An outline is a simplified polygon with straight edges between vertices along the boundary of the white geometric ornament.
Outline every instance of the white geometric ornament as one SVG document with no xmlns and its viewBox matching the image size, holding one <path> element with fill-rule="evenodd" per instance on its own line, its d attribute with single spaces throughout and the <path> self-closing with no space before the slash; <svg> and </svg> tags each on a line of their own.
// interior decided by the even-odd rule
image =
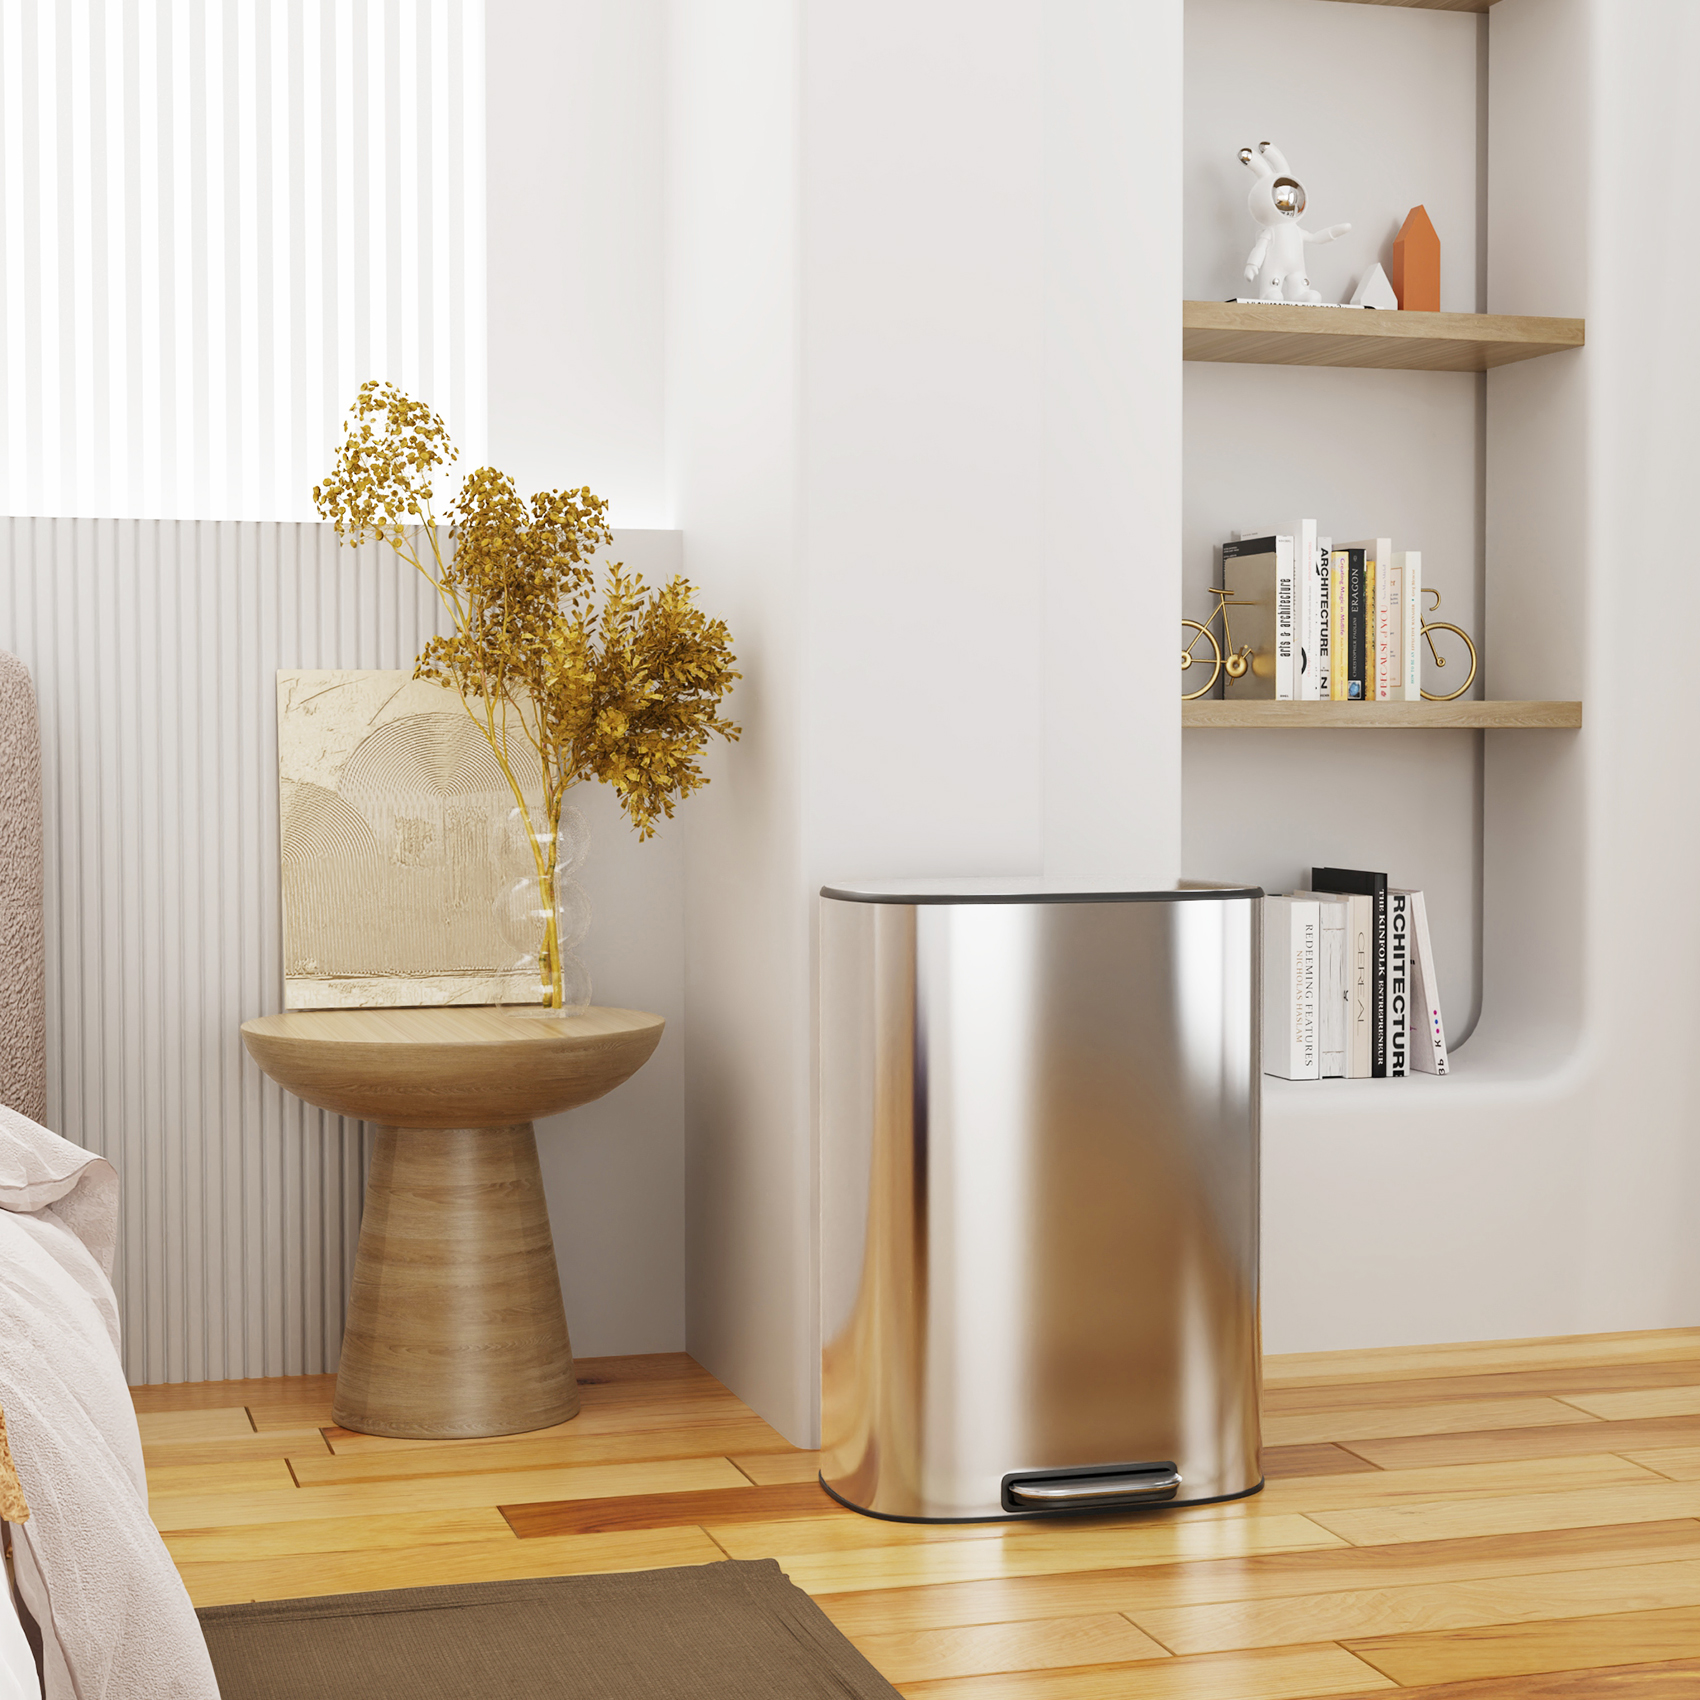
<svg viewBox="0 0 1700 1700">
<path fill-rule="evenodd" d="M 1397 298 L 1381 265 L 1377 263 L 1371 266 L 1360 281 L 1351 298 L 1352 304 L 1366 308 L 1384 310 L 1398 310 Z"/>
</svg>

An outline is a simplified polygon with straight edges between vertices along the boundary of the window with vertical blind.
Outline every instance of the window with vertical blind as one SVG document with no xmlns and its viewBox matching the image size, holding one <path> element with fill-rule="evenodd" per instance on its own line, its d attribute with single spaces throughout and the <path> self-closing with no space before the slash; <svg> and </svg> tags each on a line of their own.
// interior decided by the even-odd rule
<svg viewBox="0 0 1700 1700">
<path fill-rule="evenodd" d="M 14 515 L 311 520 L 311 486 L 324 473 L 343 411 L 363 379 L 389 378 L 438 408 L 474 465 L 484 449 L 484 28 L 482 0 L 0 0 L 0 510 Z"/>
</svg>

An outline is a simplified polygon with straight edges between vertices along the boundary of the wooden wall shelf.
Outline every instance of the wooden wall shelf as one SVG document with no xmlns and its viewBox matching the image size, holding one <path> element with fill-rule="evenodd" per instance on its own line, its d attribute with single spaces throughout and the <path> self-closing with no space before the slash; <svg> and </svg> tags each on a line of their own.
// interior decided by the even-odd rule
<svg viewBox="0 0 1700 1700">
<path fill-rule="evenodd" d="M 1464 13 L 1486 13 L 1495 0 L 1351 0 L 1352 3 L 1398 6 L 1410 9 L 1428 9 Z"/>
<path fill-rule="evenodd" d="M 1582 725 L 1581 701 L 1490 701 L 1350 703 L 1344 702 L 1230 701 L 1202 700 L 1182 702 L 1182 729 L 1349 730 L 1382 729 L 1576 729 Z"/>
<path fill-rule="evenodd" d="M 1191 361 L 1446 371 L 1477 371 L 1584 346 L 1583 319 L 1442 313 L 1412 313 L 1201 301 L 1183 302 L 1183 358 Z"/>
</svg>

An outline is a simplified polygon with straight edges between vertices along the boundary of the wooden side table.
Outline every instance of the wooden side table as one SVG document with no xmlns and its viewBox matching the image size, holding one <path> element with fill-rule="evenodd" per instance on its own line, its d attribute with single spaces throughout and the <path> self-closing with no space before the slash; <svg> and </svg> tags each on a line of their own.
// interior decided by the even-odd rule
<svg viewBox="0 0 1700 1700">
<path fill-rule="evenodd" d="M 408 1438 L 455 1438 L 526 1432 L 576 1416 L 579 1401 L 532 1120 L 597 1099 L 627 1079 L 653 1054 L 665 1024 L 659 1015 L 602 1007 L 562 1021 L 508 1008 L 444 1008 L 291 1012 L 244 1022 L 241 1033 L 250 1055 L 271 1078 L 312 1105 L 376 1124 L 376 1136 L 333 1409 L 337 1423 L 365 1433 Z"/>
</svg>

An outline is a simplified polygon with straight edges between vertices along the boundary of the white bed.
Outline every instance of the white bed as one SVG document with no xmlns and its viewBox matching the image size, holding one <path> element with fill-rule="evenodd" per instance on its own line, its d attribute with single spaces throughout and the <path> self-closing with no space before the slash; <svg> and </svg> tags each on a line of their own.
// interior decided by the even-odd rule
<svg viewBox="0 0 1700 1700">
<path fill-rule="evenodd" d="M 117 1178 L 109 1164 L 0 1105 L 0 1404 L 30 1517 L 9 1527 L 18 1595 L 42 1634 L 42 1690 L 19 1685 L 17 1694 L 47 1700 L 217 1700 L 218 1690 L 196 1618 L 180 1579 L 148 1512 L 140 1439 L 118 1353 L 118 1314 L 110 1278 L 117 1226 Z M 18 1663 L 10 1598 L 0 1610 L 0 1672 Z M 33 1668 L 11 1680 L 33 1682 Z"/>
</svg>

